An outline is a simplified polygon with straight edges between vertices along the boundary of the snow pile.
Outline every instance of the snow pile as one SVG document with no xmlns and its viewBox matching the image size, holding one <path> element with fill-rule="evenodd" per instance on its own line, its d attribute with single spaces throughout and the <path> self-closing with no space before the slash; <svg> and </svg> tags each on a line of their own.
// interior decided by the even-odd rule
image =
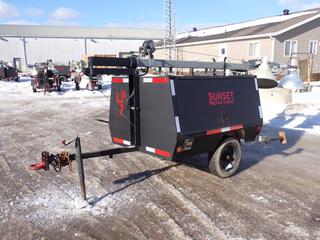
<svg viewBox="0 0 320 240">
<path fill-rule="evenodd" d="M 270 103 L 266 102 L 262 102 L 262 107 L 264 123 L 272 126 L 291 129 L 299 130 L 307 132 L 316 135 L 320 135 L 320 94 L 313 92 L 309 93 L 293 93 L 293 104 L 289 104 L 287 105 Z"/>
</svg>

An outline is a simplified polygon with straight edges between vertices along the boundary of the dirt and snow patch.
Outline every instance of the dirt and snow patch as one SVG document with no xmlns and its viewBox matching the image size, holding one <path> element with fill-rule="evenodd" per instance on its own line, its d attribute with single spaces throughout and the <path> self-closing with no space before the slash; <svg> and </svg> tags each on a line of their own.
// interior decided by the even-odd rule
<svg viewBox="0 0 320 240">
<path fill-rule="evenodd" d="M 11 201 L 9 205 L 19 209 L 22 214 L 25 213 L 24 217 L 33 222 L 38 223 L 46 223 L 51 224 L 62 219 L 67 220 L 71 220 L 80 216 L 89 214 L 95 216 L 112 216 L 115 212 L 122 211 L 130 206 L 130 203 L 135 202 L 136 198 L 136 194 L 131 191 L 122 191 L 111 194 L 106 194 L 96 195 L 90 194 L 86 202 L 80 196 L 78 186 L 65 185 L 58 187 L 54 185 L 49 185 L 48 188 L 40 189 L 34 193 L 25 195 L 16 201 Z M 30 209 L 33 209 L 32 214 L 30 214 Z M 97 192 L 93 193 L 97 194 Z"/>
</svg>

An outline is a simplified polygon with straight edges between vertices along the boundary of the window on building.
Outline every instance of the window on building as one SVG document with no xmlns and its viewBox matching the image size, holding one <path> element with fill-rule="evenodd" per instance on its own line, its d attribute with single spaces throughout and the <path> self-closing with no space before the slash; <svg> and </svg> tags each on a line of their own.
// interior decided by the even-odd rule
<svg viewBox="0 0 320 240">
<path fill-rule="evenodd" d="M 219 57 L 223 58 L 227 56 L 227 44 L 219 44 L 219 50 L 218 54 L 219 52 Z"/>
<path fill-rule="evenodd" d="M 297 53 L 297 40 L 287 40 L 289 41 L 285 41 L 284 46 L 284 56 L 289 56 L 293 55 Z"/>
<path fill-rule="evenodd" d="M 260 42 L 249 42 L 249 49 L 248 56 L 251 57 L 260 57 Z"/>
<path fill-rule="evenodd" d="M 318 42 L 317 40 L 311 40 L 309 43 L 309 53 L 312 54 L 317 54 L 317 50 Z"/>
</svg>

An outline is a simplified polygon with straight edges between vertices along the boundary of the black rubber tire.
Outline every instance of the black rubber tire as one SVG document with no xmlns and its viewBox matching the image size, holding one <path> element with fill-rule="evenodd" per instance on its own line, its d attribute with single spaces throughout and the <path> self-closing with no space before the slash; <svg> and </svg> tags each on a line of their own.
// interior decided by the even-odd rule
<svg viewBox="0 0 320 240">
<path fill-rule="evenodd" d="M 67 81 L 67 77 L 63 75 L 59 75 L 61 76 L 58 76 L 58 78 L 61 84 L 61 82 L 66 82 Z"/>
<path fill-rule="evenodd" d="M 61 82 L 59 78 L 57 80 L 57 91 L 60 92 L 61 90 Z"/>
<path fill-rule="evenodd" d="M 37 89 L 36 88 L 32 88 L 33 93 L 37 92 Z"/>
<path fill-rule="evenodd" d="M 209 162 L 209 171 L 213 174 L 221 178 L 226 178 L 232 176 L 238 169 L 242 156 L 241 146 L 239 141 L 237 139 L 231 138 L 226 138 L 220 145 L 217 149 L 213 154 Z"/>
<path fill-rule="evenodd" d="M 76 79 L 75 82 L 75 88 L 76 90 L 80 90 L 80 86 L 78 81 Z"/>
</svg>

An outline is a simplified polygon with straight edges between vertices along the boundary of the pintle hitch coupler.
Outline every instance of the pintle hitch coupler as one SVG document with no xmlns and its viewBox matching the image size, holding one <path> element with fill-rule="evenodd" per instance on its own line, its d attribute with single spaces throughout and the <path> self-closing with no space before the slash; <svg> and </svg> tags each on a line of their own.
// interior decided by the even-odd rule
<svg viewBox="0 0 320 240">
<path fill-rule="evenodd" d="M 287 139 L 286 134 L 284 131 L 279 131 L 278 136 L 263 136 L 261 134 L 258 138 L 258 142 L 262 144 L 267 144 L 272 141 L 278 141 L 282 144 L 286 144 L 287 143 Z"/>
<path fill-rule="evenodd" d="M 42 170 L 49 171 L 50 169 L 50 164 L 56 172 L 60 172 L 62 167 L 70 165 L 73 159 L 71 159 L 69 153 L 66 151 L 64 151 L 55 155 L 56 154 L 50 154 L 49 152 L 45 151 L 43 151 L 41 155 L 41 162 L 34 164 L 30 165 L 30 169 L 33 170 L 39 170 L 44 169 Z"/>
<path fill-rule="evenodd" d="M 42 170 L 49 171 L 50 169 L 50 165 L 52 165 L 52 166 L 56 172 L 60 172 L 62 167 L 70 165 L 73 160 L 75 160 L 75 158 L 74 153 L 70 155 L 68 151 L 63 151 L 57 154 L 51 154 L 47 151 L 43 151 L 41 155 L 41 162 L 34 164 L 30 165 L 30 169 L 33 170 L 39 170 L 44 169 Z M 63 140 L 62 143 L 65 146 L 67 146 L 73 142 L 74 142 L 78 139 L 76 138 L 70 141 Z"/>
</svg>

